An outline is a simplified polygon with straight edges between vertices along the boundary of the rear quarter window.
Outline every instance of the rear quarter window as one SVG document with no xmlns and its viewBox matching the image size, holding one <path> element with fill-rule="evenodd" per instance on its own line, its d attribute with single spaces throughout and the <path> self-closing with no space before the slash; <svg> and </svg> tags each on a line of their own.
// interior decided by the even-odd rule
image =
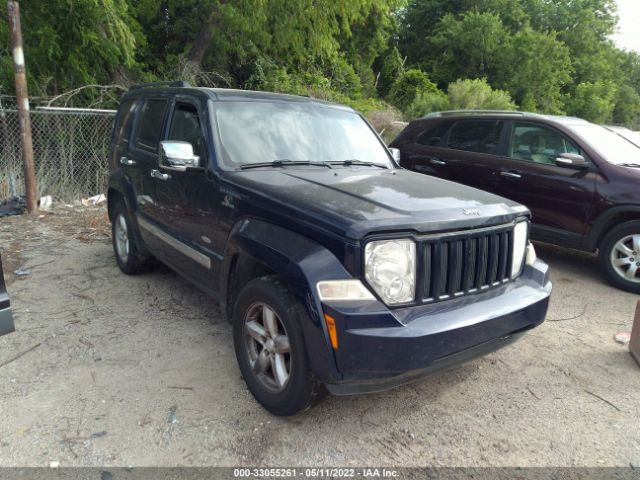
<svg viewBox="0 0 640 480">
<path fill-rule="evenodd" d="M 135 109 L 137 105 L 135 99 L 128 99 L 123 101 L 119 108 L 116 123 L 114 127 L 115 142 L 123 142 L 128 143 L 131 131 L 131 127 L 134 116 Z"/>
</svg>

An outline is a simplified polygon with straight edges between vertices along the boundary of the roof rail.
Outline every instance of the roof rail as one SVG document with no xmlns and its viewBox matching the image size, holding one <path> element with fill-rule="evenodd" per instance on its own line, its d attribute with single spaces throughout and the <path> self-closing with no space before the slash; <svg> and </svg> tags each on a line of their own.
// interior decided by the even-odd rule
<svg viewBox="0 0 640 480">
<path fill-rule="evenodd" d="M 527 114 L 527 112 L 518 111 L 510 110 L 486 110 L 480 109 L 476 110 L 470 109 L 464 110 L 453 110 L 447 111 L 433 112 L 429 113 L 421 118 L 429 118 L 446 116 L 463 115 L 484 115 L 495 114 L 506 115 L 523 116 Z"/>
<path fill-rule="evenodd" d="M 131 86 L 128 90 L 133 90 L 147 88 L 163 87 L 186 88 L 192 86 L 188 82 L 184 81 L 161 81 L 157 82 L 153 82 L 138 84 Z"/>
</svg>

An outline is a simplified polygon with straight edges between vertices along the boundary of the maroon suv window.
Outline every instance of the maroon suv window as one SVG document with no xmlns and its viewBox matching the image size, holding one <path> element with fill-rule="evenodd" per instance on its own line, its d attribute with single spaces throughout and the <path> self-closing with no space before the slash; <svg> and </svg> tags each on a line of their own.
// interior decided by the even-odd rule
<svg viewBox="0 0 640 480">
<path fill-rule="evenodd" d="M 435 126 L 426 130 L 417 137 L 416 143 L 427 146 L 442 146 L 444 138 L 451 125 L 450 121 Z"/>
<path fill-rule="evenodd" d="M 496 154 L 498 149 L 501 134 L 504 123 L 503 121 L 483 120 L 485 121 L 461 121 L 455 125 L 449 135 L 447 147 L 453 149 L 481 153 L 492 154 Z"/>
</svg>

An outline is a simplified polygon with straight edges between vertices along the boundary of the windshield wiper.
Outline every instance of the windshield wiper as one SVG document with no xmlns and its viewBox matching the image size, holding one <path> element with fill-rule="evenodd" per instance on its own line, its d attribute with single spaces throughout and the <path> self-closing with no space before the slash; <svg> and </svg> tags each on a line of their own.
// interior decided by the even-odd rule
<svg viewBox="0 0 640 480">
<path fill-rule="evenodd" d="M 640 163 L 621 163 L 617 165 L 619 166 L 636 168 L 640 168 Z"/>
<path fill-rule="evenodd" d="M 372 162 L 368 162 L 357 159 L 348 159 L 344 160 L 336 161 L 331 161 L 328 163 L 348 166 L 350 165 L 367 166 L 372 166 L 385 169 L 388 169 L 389 167 L 385 165 Z"/>
<path fill-rule="evenodd" d="M 264 167 L 274 167 L 295 166 L 302 165 L 326 167 L 327 168 L 332 168 L 330 164 L 323 162 L 313 162 L 311 161 L 299 160 L 279 159 L 268 162 L 262 162 L 256 163 L 244 164 L 239 167 L 242 169 L 248 169 Z"/>
</svg>

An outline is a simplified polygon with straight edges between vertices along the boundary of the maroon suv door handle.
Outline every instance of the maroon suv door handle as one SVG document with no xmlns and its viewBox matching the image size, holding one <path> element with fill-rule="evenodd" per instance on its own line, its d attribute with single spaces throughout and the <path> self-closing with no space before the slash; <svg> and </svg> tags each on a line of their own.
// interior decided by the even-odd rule
<svg viewBox="0 0 640 480">
<path fill-rule="evenodd" d="M 433 158 L 429 160 L 431 164 L 438 165 L 445 165 L 448 163 L 444 161 L 436 158 Z"/>
<path fill-rule="evenodd" d="M 516 172 L 506 171 L 502 171 L 501 170 L 500 175 L 509 178 L 517 179 L 521 179 L 522 177 L 522 175 Z"/>
</svg>

